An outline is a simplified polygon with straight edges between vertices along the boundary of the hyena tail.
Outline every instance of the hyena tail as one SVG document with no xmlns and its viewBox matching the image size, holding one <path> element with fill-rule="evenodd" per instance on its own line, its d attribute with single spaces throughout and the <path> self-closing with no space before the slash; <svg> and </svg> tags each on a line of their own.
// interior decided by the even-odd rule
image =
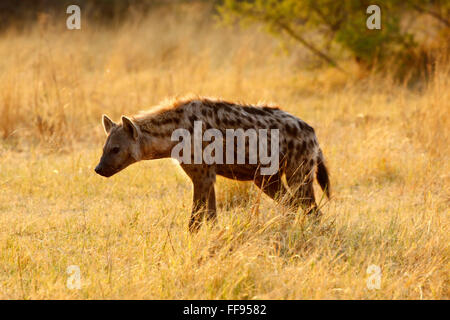
<svg viewBox="0 0 450 320">
<path fill-rule="evenodd" d="M 319 155 L 317 161 L 317 168 L 316 177 L 319 184 L 322 189 L 325 193 L 328 199 L 329 198 L 331 194 L 330 189 L 330 184 L 328 171 L 324 163 L 324 157 L 321 150 L 319 150 Z"/>
</svg>

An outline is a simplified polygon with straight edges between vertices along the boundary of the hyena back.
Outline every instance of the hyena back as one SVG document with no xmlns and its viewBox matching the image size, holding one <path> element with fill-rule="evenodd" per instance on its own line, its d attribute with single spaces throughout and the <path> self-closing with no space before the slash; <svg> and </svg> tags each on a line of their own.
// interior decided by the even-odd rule
<svg viewBox="0 0 450 320">
<path fill-rule="evenodd" d="M 192 134 L 195 121 L 201 121 L 203 131 L 207 129 L 216 129 L 226 135 L 226 129 L 279 129 L 279 161 L 276 173 L 269 175 L 261 174 L 261 163 L 249 163 L 250 154 L 249 145 L 245 146 L 245 164 L 231 164 L 181 163 L 182 168 L 193 182 L 193 204 L 189 227 L 190 232 L 197 231 L 204 216 L 209 220 L 216 220 L 216 206 L 214 186 L 216 175 L 243 181 L 253 181 L 265 193 L 273 199 L 281 199 L 296 210 L 300 206 L 307 213 L 319 214 L 314 194 L 313 185 L 314 173 L 318 182 L 328 198 L 330 194 L 330 186 L 327 168 L 313 128 L 303 121 L 276 107 L 264 106 L 253 106 L 203 98 L 179 100 L 169 104 L 164 104 L 149 111 L 130 118 L 123 116 L 121 124 L 116 124 L 104 114 L 103 123 L 107 138 L 101 159 L 95 170 L 100 175 L 109 177 L 133 163 L 143 160 L 169 158 L 177 142 L 171 139 L 174 130 L 185 129 Z M 228 151 L 226 141 L 223 146 L 223 155 Z M 271 145 L 271 139 L 269 135 L 267 144 Z M 236 148 L 234 140 L 232 148 Z M 202 149 L 207 145 L 203 142 Z"/>
</svg>

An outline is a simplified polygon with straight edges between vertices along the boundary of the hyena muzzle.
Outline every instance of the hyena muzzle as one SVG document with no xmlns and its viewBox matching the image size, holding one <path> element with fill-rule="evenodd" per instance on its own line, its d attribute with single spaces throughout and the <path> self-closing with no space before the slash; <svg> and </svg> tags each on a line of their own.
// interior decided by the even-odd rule
<svg viewBox="0 0 450 320">
<path fill-rule="evenodd" d="M 179 143 L 173 140 L 173 134 L 178 128 L 193 133 L 191 147 L 195 144 L 194 140 L 196 123 L 200 123 L 202 130 L 214 129 L 225 136 L 228 129 L 259 130 L 263 129 L 278 130 L 277 167 L 275 172 L 269 175 L 261 173 L 262 162 L 251 163 L 251 150 L 247 144 L 242 150 L 237 150 L 238 142 L 233 138 L 231 144 L 227 139 L 223 145 L 223 155 L 230 151 L 230 147 L 235 150 L 232 162 L 220 163 L 198 163 L 193 160 L 193 151 L 188 158 L 194 161 L 181 162 L 181 166 L 193 183 L 193 204 L 189 227 L 190 232 L 197 231 L 203 219 L 216 221 L 216 204 L 214 186 L 217 175 L 232 179 L 244 181 L 252 181 L 267 195 L 296 210 L 300 207 L 308 214 L 321 215 L 315 200 L 313 185 L 314 174 L 328 199 L 330 195 L 330 185 L 328 171 L 325 165 L 323 155 L 313 128 L 303 121 L 276 107 L 244 105 L 217 100 L 203 98 L 179 100 L 153 109 L 130 118 L 123 116 L 119 125 L 115 123 L 104 114 L 103 125 L 107 137 L 102 156 L 94 172 L 105 177 L 109 177 L 138 161 L 173 157 L 173 149 Z M 246 159 L 243 163 L 235 160 L 240 154 Z M 268 146 L 275 142 L 272 136 L 268 136 Z M 203 141 L 201 147 L 204 152 L 207 144 Z M 246 143 L 251 140 L 247 137 Z"/>
</svg>

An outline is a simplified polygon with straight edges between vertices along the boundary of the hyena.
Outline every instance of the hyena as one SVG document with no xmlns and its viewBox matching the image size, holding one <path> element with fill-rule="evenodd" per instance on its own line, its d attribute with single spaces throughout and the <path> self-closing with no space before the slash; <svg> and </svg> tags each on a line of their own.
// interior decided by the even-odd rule
<svg viewBox="0 0 450 320">
<path fill-rule="evenodd" d="M 193 183 L 193 203 L 189 226 L 191 232 L 197 231 L 204 217 L 212 221 L 216 221 L 216 205 L 214 185 L 217 175 L 232 179 L 244 181 L 252 181 L 268 196 L 277 200 L 282 199 L 284 203 L 296 209 L 300 207 L 307 213 L 320 214 L 315 199 L 313 187 L 314 173 L 322 189 L 329 199 L 330 187 L 328 171 L 325 165 L 323 155 L 313 128 L 302 120 L 274 106 L 263 105 L 255 106 L 205 98 L 188 98 L 164 104 L 130 118 L 122 116 L 120 125 L 115 123 L 104 114 L 102 121 L 107 137 L 102 156 L 94 172 L 105 177 L 109 177 L 138 161 L 171 157 L 171 151 L 178 142 L 172 139 L 173 131 L 181 128 L 192 132 L 196 121 L 201 121 L 203 129 L 216 129 L 223 133 L 228 129 L 279 129 L 279 163 L 276 173 L 269 175 L 262 175 L 260 169 L 261 163 L 249 164 L 249 147 L 245 148 L 245 164 L 209 164 L 181 163 L 182 168 Z M 224 153 L 228 150 L 224 144 Z M 267 143 L 271 143 L 270 136 Z"/>
</svg>

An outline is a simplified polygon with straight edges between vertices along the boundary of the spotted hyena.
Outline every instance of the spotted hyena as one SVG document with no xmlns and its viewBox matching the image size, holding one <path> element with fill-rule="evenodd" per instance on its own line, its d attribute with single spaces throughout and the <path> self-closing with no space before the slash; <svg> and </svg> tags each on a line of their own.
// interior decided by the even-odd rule
<svg viewBox="0 0 450 320">
<path fill-rule="evenodd" d="M 193 182 L 193 206 L 189 226 L 190 231 L 197 231 L 204 216 L 209 220 L 216 220 L 216 204 L 214 186 L 216 175 L 243 181 L 253 181 L 265 193 L 273 199 L 283 199 L 285 203 L 295 208 L 302 207 L 306 213 L 319 214 L 315 199 L 313 187 L 314 173 L 319 184 L 329 198 L 330 188 L 327 168 L 313 128 L 303 121 L 277 107 L 264 105 L 254 106 L 204 98 L 188 98 L 164 104 L 130 118 L 123 116 L 119 125 L 103 115 L 103 124 L 107 137 L 102 156 L 95 172 L 105 177 L 109 177 L 138 161 L 173 157 L 173 150 L 179 142 L 173 139 L 174 132 L 181 129 L 193 134 L 190 139 L 195 140 L 195 125 L 200 125 L 202 130 L 214 129 L 225 136 L 229 129 L 255 130 L 264 129 L 276 130 L 278 134 L 276 150 L 271 148 L 275 142 L 272 136 L 267 135 L 266 145 L 269 149 L 278 151 L 277 157 L 276 170 L 269 175 L 261 173 L 262 162 L 250 161 L 252 151 L 249 146 L 250 138 L 246 139 L 243 149 L 237 151 L 238 143 L 237 139 L 227 140 L 223 143 L 223 154 L 235 149 L 232 162 L 220 163 L 196 162 L 192 153 L 186 157 L 194 161 L 181 161 L 181 167 Z M 201 141 L 201 147 L 204 151 L 208 143 Z M 246 161 L 237 161 L 239 154 Z"/>
</svg>

